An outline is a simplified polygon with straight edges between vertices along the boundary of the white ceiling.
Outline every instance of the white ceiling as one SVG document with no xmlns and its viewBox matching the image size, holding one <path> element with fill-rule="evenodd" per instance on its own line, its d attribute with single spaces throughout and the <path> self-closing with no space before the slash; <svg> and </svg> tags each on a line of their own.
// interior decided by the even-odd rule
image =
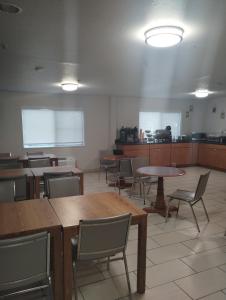
<svg viewBox="0 0 226 300">
<path fill-rule="evenodd" d="M 77 93 L 148 97 L 187 98 L 192 96 L 187 94 L 199 87 L 207 87 L 211 90 L 218 91 L 218 96 L 226 91 L 226 36 L 225 32 L 226 24 L 226 0 L 76 0 L 10 0 L 23 9 L 22 13 L 15 15 L 0 13 L 0 43 L 6 44 L 6 49 L 0 49 L 0 90 L 38 92 L 57 93 L 62 92 L 59 84 L 64 81 L 79 80 L 81 86 Z M 143 32 L 151 26 L 170 25 L 182 26 L 185 31 L 183 42 L 176 47 L 160 49 L 148 47 L 144 42 Z M 35 71 L 36 66 L 42 66 L 42 70 Z"/>
</svg>

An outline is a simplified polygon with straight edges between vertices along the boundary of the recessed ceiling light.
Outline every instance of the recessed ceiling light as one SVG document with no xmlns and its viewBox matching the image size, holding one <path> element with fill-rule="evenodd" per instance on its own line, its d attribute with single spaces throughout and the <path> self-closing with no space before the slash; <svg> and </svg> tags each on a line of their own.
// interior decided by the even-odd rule
<svg viewBox="0 0 226 300">
<path fill-rule="evenodd" d="M 76 91 L 78 88 L 78 83 L 62 83 L 61 86 L 64 91 L 73 92 L 71 91 Z"/>
<path fill-rule="evenodd" d="M 0 11 L 6 13 L 13 14 L 17 14 L 21 12 L 22 10 L 21 8 L 13 4 L 9 3 L 0 3 Z"/>
<path fill-rule="evenodd" d="M 199 89 L 194 92 L 196 93 L 194 93 L 197 98 L 203 98 L 208 97 L 208 96 L 210 92 L 206 89 Z"/>
<path fill-rule="evenodd" d="M 145 37 L 145 43 L 149 45 L 155 47 L 170 47 L 175 45 L 181 42 L 183 38 L 183 35 L 184 31 L 181 27 L 173 26 L 158 26 L 160 27 L 155 27 L 148 30 L 144 33 Z"/>
</svg>

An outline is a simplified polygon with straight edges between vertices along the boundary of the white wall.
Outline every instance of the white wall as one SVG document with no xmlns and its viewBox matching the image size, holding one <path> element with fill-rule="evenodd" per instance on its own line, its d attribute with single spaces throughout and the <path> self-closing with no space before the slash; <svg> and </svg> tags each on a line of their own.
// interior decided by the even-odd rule
<svg viewBox="0 0 226 300">
<path fill-rule="evenodd" d="M 221 133 L 222 130 L 226 130 L 226 99 L 224 98 L 220 98 L 216 99 L 212 99 L 210 100 L 206 103 L 207 109 L 207 111 L 205 117 L 204 116 L 205 122 L 205 128 L 208 133 Z M 225 119 L 222 119 L 221 117 L 221 113 L 224 112 L 225 114 Z M 216 113 L 213 113 L 212 110 L 215 106 L 216 108 Z"/>
<path fill-rule="evenodd" d="M 57 148 L 45 149 L 46 153 L 52 153 L 64 156 L 74 156 L 78 161 L 79 166 L 83 169 L 93 169 L 97 167 L 98 163 L 100 149 L 107 149 L 109 146 L 109 101 L 108 97 L 98 96 L 84 96 L 57 94 L 48 95 L 42 94 L 16 93 L 1 93 L 0 94 L 0 152 L 11 152 L 14 154 L 22 154 L 26 152 L 23 148 L 21 115 L 21 107 L 41 107 L 74 108 L 82 109 L 84 111 L 85 123 L 85 147 Z"/>
<path fill-rule="evenodd" d="M 72 156 L 76 158 L 80 167 L 84 170 L 94 169 L 98 167 L 99 151 L 113 146 L 116 135 L 116 130 L 123 126 L 139 126 L 139 111 L 161 111 L 182 112 L 182 133 L 189 133 L 192 131 L 200 131 L 204 130 L 204 119 L 206 106 L 203 102 L 179 100 L 165 100 L 145 99 L 122 97 L 90 96 L 58 94 L 53 94 L 49 95 L 45 94 L 15 93 L 0 92 L 0 152 L 11 152 L 18 155 L 27 152 L 23 148 L 22 134 L 21 111 L 21 107 L 43 107 L 72 108 L 76 108 L 84 110 L 85 120 L 85 147 L 57 148 L 45 149 L 45 152 L 53 153 L 63 156 Z M 193 112 L 191 112 L 189 118 L 184 117 L 191 104 L 193 104 Z"/>
</svg>

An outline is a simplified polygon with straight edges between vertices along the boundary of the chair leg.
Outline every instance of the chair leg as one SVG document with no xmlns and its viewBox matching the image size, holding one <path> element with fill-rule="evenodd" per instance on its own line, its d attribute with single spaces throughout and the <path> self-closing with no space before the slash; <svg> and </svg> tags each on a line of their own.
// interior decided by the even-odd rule
<svg viewBox="0 0 226 300">
<path fill-rule="evenodd" d="M 168 201 L 168 203 L 166 205 L 166 211 L 165 220 L 165 224 L 168 220 L 169 211 L 170 201 L 172 200 L 171 197 Z"/>
<path fill-rule="evenodd" d="M 140 186 L 142 183 L 143 189 L 143 203 L 145 206 L 146 202 L 146 197 L 145 184 L 143 181 L 141 184 L 140 182 Z"/>
<path fill-rule="evenodd" d="M 108 172 L 106 167 L 105 172 L 105 178 L 107 184 L 108 181 Z"/>
<path fill-rule="evenodd" d="M 200 232 L 200 230 L 197 220 L 196 216 L 194 212 L 194 210 L 190 202 L 189 204 L 190 206 L 192 211 L 193 217 L 195 221 L 198 232 Z"/>
<path fill-rule="evenodd" d="M 109 272 L 110 268 L 110 257 L 108 257 L 107 260 L 107 269 Z"/>
<path fill-rule="evenodd" d="M 180 204 L 180 200 L 178 200 L 178 206 L 177 208 L 176 219 L 178 216 Z"/>
<path fill-rule="evenodd" d="M 74 292 L 75 295 L 74 299 L 77 300 L 78 300 L 78 294 L 76 280 L 76 265 L 77 264 L 73 263 L 73 278 Z"/>
<path fill-rule="evenodd" d="M 207 218 L 208 222 L 210 221 L 209 218 L 206 208 L 204 204 L 204 202 L 202 198 L 199 200 L 201 200 L 203 207 L 204 210 Z"/>
<path fill-rule="evenodd" d="M 128 286 L 129 294 L 129 299 L 132 300 L 131 286 L 130 283 L 128 268 L 126 255 L 124 251 L 123 253 L 123 258 L 125 267 L 126 275 L 127 282 Z"/>
</svg>

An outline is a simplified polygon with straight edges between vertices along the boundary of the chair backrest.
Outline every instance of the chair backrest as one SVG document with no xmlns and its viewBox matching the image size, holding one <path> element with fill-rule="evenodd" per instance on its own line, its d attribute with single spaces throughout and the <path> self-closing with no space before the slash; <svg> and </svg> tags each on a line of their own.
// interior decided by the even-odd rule
<svg viewBox="0 0 226 300">
<path fill-rule="evenodd" d="M 27 152 L 27 156 L 33 156 L 38 155 L 42 155 L 45 153 L 41 151 L 37 151 L 35 152 Z"/>
<path fill-rule="evenodd" d="M 6 179 L 0 178 L 0 202 L 12 202 L 14 201 L 15 193 L 15 180 L 11 179 Z"/>
<path fill-rule="evenodd" d="M 49 194 L 48 197 L 50 198 L 54 198 L 72 196 L 79 195 L 81 194 L 80 187 L 80 178 L 77 176 L 66 176 L 68 177 L 64 177 L 52 178 L 48 179 Z"/>
<path fill-rule="evenodd" d="M 137 174 L 137 169 L 143 167 L 148 166 L 149 164 L 149 159 L 146 157 L 136 157 L 131 160 L 132 165 L 132 169 L 133 175 L 134 177 L 138 176 L 142 176 L 138 173 Z"/>
<path fill-rule="evenodd" d="M 194 200 L 199 200 L 203 195 L 205 191 L 208 180 L 210 173 L 210 171 L 205 174 L 201 175 L 200 176 L 199 180 L 196 190 Z"/>
<path fill-rule="evenodd" d="M 8 152 L 4 153 L 0 153 L 0 157 L 11 157 L 12 156 L 11 152 Z"/>
<path fill-rule="evenodd" d="M 132 167 L 131 159 L 121 159 L 119 163 L 119 172 L 120 176 L 127 177 L 131 177 L 133 176 Z"/>
<path fill-rule="evenodd" d="M 29 159 L 28 162 L 28 166 L 31 168 L 46 167 L 52 166 L 51 165 L 51 163 L 49 158 L 42 158 L 38 159 Z"/>
<path fill-rule="evenodd" d="M 14 169 L 21 168 L 22 166 L 21 162 L 18 161 L 18 158 L 13 159 L 9 157 L 9 159 L 5 158 L 4 159 L 3 161 L 1 158 L 0 165 L 0 169 Z"/>
<path fill-rule="evenodd" d="M 28 190 L 28 185 L 27 176 L 25 175 L 23 176 L 17 177 L 13 180 L 15 180 L 15 201 L 20 200 L 24 200 L 29 199 Z"/>
<path fill-rule="evenodd" d="M 102 219 L 84 220 L 80 220 L 79 231 L 78 243 L 77 260 L 89 260 L 96 259 L 109 256 L 114 255 L 120 252 L 125 251 L 127 243 L 128 238 L 128 234 L 131 218 L 131 214 L 126 214 L 124 215 Z"/>
<path fill-rule="evenodd" d="M 50 259 L 50 235 L 45 232 L 41 233 L 20 237 L 2 240 L 0 240 L 0 292 L 6 291 L 12 289 L 19 289 L 27 286 L 31 284 L 37 283 L 48 278 L 49 277 Z"/>
<path fill-rule="evenodd" d="M 110 150 L 100 150 L 99 152 L 100 162 L 100 166 L 107 165 L 116 165 L 117 162 L 112 160 L 104 159 L 105 157 L 113 155 L 112 151 Z"/>
<path fill-rule="evenodd" d="M 70 176 L 74 176 L 74 173 L 72 172 L 45 172 L 44 174 L 43 172 L 44 184 L 44 192 L 45 196 L 49 197 L 49 179 L 53 178 L 66 177 Z"/>
</svg>

